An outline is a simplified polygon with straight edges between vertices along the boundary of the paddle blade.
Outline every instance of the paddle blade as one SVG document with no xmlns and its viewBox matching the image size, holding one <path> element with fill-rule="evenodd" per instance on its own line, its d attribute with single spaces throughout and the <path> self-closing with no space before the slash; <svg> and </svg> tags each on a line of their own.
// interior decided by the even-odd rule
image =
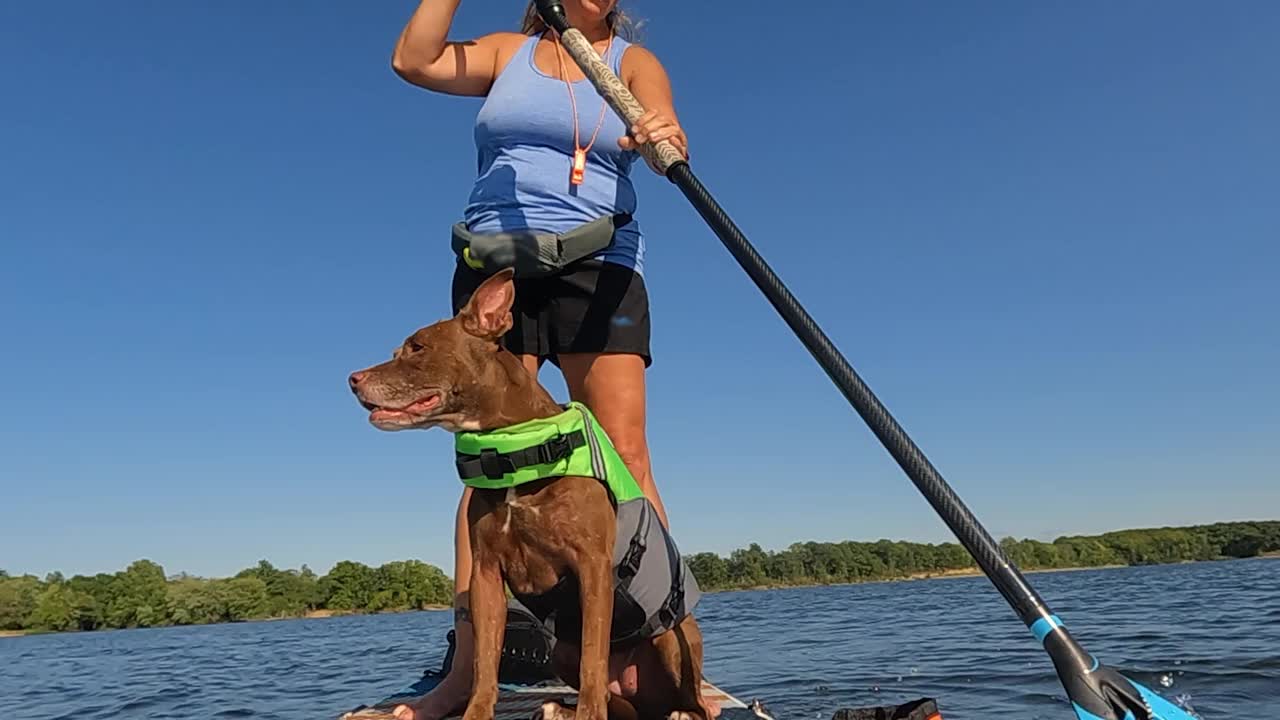
<svg viewBox="0 0 1280 720">
<path fill-rule="evenodd" d="M 1152 690 L 1107 667 L 1098 667 L 1075 682 L 1065 683 L 1074 709 L 1079 720 L 1199 720 L 1188 711 L 1172 703 Z"/>
<path fill-rule="evenodd" d="M 1138 691 L 1146 702 L 1155 720 L 1186 720 L 1197 717 L 1189 711 L 1170 702 L 1160 695 L 1136 682 L 1126 679 L 1133 688 Z"/>
<path fill-rule="evenodd" d="M 1068 631 L 1058 617 L 1050 615 L 1030 624 L 1030 630 L 1039 639 L 1050 656 L 1060 679 L 1079 720 L 1198 720 L 1194 715 L 1165 699 L 1157 693 L 1105 666 L 1081 647 Z"/>
</svg>

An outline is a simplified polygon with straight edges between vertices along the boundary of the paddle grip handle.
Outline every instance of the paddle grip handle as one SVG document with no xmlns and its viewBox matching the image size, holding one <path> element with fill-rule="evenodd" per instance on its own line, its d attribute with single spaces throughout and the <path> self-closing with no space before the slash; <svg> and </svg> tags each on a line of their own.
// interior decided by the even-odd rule
<svg viewBox="0 0 1280 720">
<path fill-rule="evenodd" d="M 629 127 L 637 122 L 645 113 L 645 109 L 597 53 L 589 40 L 578 30 L 569 26 L 563 11 L 563 5 L 556 1 L 538 0 L 536 6 L 545 23 L 559 33 L 561 43 L 600 94 Z M 671 168 L 686 161 L 680 151 L 667 139 L 658 143 L 646 142 L 639 147 L 640 154 L 662 174 L 669 175 Z"/>
</svg>

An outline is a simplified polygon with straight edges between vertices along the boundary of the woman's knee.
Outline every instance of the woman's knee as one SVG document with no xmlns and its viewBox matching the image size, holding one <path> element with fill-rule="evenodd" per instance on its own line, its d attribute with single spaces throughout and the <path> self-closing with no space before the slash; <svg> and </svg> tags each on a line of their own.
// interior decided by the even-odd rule
<svg viewBox="0 0 1280 720">
<path fill-rule="evenodd" d="M 620 457 L 634 473 L 638 474 L 649 466 L 649 455 L 643 406 L 633 402 L 617 402 L 617 399 L 601 393 L 585 400 Z"/>
<path fill-rule="evenodd" d="M 637 428 L 627 427 L 621 432 L 613 433 L 605 428 L 618 455 L 637 478 L 648 473 L 650 462 L 648 446 L 643 427 Z"/>
</svg>

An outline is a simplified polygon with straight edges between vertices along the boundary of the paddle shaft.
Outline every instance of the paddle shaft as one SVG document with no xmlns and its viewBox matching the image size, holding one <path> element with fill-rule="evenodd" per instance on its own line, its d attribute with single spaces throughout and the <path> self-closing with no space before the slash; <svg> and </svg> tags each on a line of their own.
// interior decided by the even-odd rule
<svg viewBox="0 0 1280 720">
<path fill-rule="evenodd" d="M 687 162 L 668 141 L 640 147 L 645 158 L 676 184 L 902 468 L 1048 653 L 1079 720 L 1193 720 L 1193 716 L 1153 691 L 1107 667 L 1082 648 L 946 482 L 692 172 Z M 618 77 L 605 65 L 582 33 L 570 27 L 559 0 L 536 0 L 540 15 L 560 36 L 562 43 L 596 89 L 630 126 L 645 112 Z"/>
<path fill-rule="evenodd" d="M 682 155 L 667 140 L 657 144 L 645 143 L 639 151 L 679 188 L 797 336 L 976 561 L 985 574 L 1028 626 L 1051 615 L 1050 609 L 921 451 L 690 169 Z M 547 21 L 560 32 L 562 45 L 613 109 L 631 126 L 646 111 L 601 58 L 583 34 L 573 27 L 557 27 L 553 17 Z"/>
</svg>

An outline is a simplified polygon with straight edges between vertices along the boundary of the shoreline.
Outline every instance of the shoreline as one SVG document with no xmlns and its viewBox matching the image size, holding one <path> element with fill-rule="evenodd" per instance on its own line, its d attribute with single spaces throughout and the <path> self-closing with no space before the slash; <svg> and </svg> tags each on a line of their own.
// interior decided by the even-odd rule
<svg viewBox="0 0 1280 720">
<path fill-rule="evenodd" d="M 229 625 L 296 620 L 309 620 L 419 612 L 436 612 L 451 610 L 451 605 L 432 604 L 420 609 L 385 610 L 376 612 L 339 611 L 327 609 L 313 610 L 298 616 L 259 618 L 235 622 L 208 623 L 196 625 L 162 625 L 149 628 L 115 628 L 81 631 L 0 630 L 0 639 L 40 635 L 90 634 L 135 629 L 156 629 Z M 773 584 L 703 590 L 704 594 L 769 591 L 875 584 L 880 584 L 981 577 L 985 574 L 976 567 L 936 572 L 917 572 L 900 577 L 838 582 L 816 582 L 789 584 Z M 1059 568 L 1039 568 L 1020 571 L 1025 575 L 1119 569 L 1138 567 L 1160 567 L 1211 562 L 1238 561 L 1280 560 L 1280 550 L 1246 558 L 1225 557 L 1212 560 L 1198 560 L 1146 565 L 1133 565 L 1113 564 L 1097 566 L 1078 566 Z"/>
<path fill-rule="evenodd" d="M 964 569 L 943 571 L 934 573 L 913 573 L 902 577 L 840 582 L 816 582 L 789 584 L 772 584 L 741 587 L 731 587 L 708 590 L 703 589 L 703 594 L 801 589 L 820 587 L 838 587 L 868 584 L 878 584 L 980 577 L 986 576 L 980 569 L 973 567 Z M 1163 567 L 1214 562 L 1226 562 L 1272 560 L 1280 560 L 1280 551 L 1275 551 L 1244 558 L 1224 557 L 1208 560 L 1191 560 L 1143 565 L 1112 564 L 1095 566 L 1077 566 L 1058 568 L 1019 569 L 1022 575 L 1026 575 L 1120 569 L 1142 567 Z"/>
<path fill-rule="evenodd" d="M 239 621 L 180 625 L 160 625 L 143 628 L 105 628 L 94 630 L 51 631 L 43 630 L 0 630 L 0 639 L 40 635 L 63 635 L 109 633 L 130 630 L 145 630 L 240 625 L 289 621 L 324 619 L 357 616 L 369 616 L 418 612 L 437 612 L 451 609 L 451 605 L 431 604 L 419 609 L 384 610 L 375 612 L 340 611 L 325 609 L 308 611 L 305 615 L 256 618 Z"/>
<path fill-rule="evenodd" d="M 729 592 L 765 591 L 822 587 L 838 587 L 871 584 L 881 584 L 979 577 L 984 577 L 984 573 L 977 567 L 935 572 L 918 572 L 899 577 L 834 582 L 814 582 L 790 584 L 772 584 L 743 587 L 734 587 L 704 590 L 704 594 Z M 1078 566 L 1059 568 L 1020 569 L 1022 575 L 1119 569 L 1139 566 L 1116 564 L 1095 566 Z M 1178 563 L 1160 563 L 1161 566 L 1199 562 L 1215 562 L 1220 560 L 1213 561 L 1189 561 Z M 1236 558 L 1224 558 L 1221 560 L 1233 560 Z"/>
<path fill-rule="evenodd" d="M 449 605 L 432 603 L 420 608 L 408 608 L 397 610 L 385 610 L 373 612 L 363 612 L 322 609 L 308 611 L 304 615 L 291 617 L 271 618 L 271 620 L 322 619 L 363 615 L 397 614 L 411 612 L 434 612 L 451 609 Z"/>
</svg>

